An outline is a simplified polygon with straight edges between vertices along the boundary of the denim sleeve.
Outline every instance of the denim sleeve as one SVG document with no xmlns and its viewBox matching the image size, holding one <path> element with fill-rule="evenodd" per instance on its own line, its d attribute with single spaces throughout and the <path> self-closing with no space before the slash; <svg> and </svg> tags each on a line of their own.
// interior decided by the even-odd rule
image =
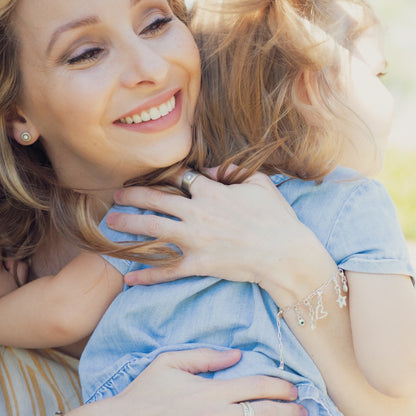
<svg viewBox="0 0 416 416">
<path fill-rule="evenodd" d="M 415 277 L 415 273 L 410 264 L 407 245 L 399 223 L 394 205 L 387 191 L 379 182 L 372 180 L 367 180 L 354 187 L 349 197 L 345 200 L 337 215 L 327 243 L 327 248 L 340 267 L 352 271 L 368 273 L 393 274 L 400 274 Z"/>
<path fill-rule="evenodd" d="M 147 237 L 121 232 L 111 229 L 107 225 L 106 220 L 109 213 L 114 212 L 133 214 L 145 214 L 146 212 L 138 208 L 114 205 L 102 220 L 99 226 L 99 229 L 104 236 L 111 241 L 120 243 L 125 242 L 139 242 L 148 239 Z M 123 276 L 130 271 L 139 269 L 141 265 L 135 262 L 106 255 L 101 256 L 120 272 Z"/>
</svg>

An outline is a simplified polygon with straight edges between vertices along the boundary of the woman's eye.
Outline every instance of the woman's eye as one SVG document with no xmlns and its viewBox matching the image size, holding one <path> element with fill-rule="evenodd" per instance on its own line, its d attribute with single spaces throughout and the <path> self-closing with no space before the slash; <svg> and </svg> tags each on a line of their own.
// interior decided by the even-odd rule
<svg viewBox="0 0 416 416">
<path fill-rule="evenodd" d="M 102 51 L 102 48 L 95 47 L 87 50 L 83 52 L 78 55 L 68 59 L 67 62 L 70 65 L 81 63 L 89 61 L 92 61 L 97 60 Z"/>
<path fill-rule="evenodd" d="M 140 34 L 143 35 L 154 35 L 158 33 L 163 30 L 166 25 L 170 23 L 173 19 L 170 15 L 169 17 L 162 17 L 158 18 L 145 28 Z"/>
</svg>

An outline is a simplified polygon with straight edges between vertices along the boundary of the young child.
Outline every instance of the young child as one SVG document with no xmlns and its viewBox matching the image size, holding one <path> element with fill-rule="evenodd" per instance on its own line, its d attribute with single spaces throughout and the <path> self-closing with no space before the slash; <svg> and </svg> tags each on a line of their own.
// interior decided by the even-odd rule
<svg viewBox="0 0 416 416">
<path fill-rule="evenodd" d="M 335 415 L 340 414 L 326 393 L 325 385 L 313 362 L 281 317 L 294 314 L 300 326 L 318 326 L 320 318 L 326 316 L 329 302 L 338 302 L 340 307 L 346 305 L 346 280 L 341 272 L 293 307 L 279 309 L 267 293 L 256 284 L 231 282 L 211 277 L 193 277 L 159 285 L 130 287 L 116 298 L 97 327 L 81 358 L 80 369 L 84 398 L 87 402 L 99 400 L 121 392 L 158 354 L 166 351 L 201 347 L 240 348 L 243 352 L 241 361 L 231 369 L 207 374 L 206 377 L 225 379 L 250 374 L 265 374 L 284 378 L 296 384 L 299 392 L 299 402 L 308 409 L 310 415 Z M 283 174 L 272 178 L 301 221 L 312 229 L 341 269 L 351 272 L 413 275 L 407 256 L 406 246 L 397 221 L 394 208 L 384 188 L 376 182 L 360 177 L 353 170 L 338 168 L 326 177 L 320 185 L 299 179 L 291 180 Z M 392 117 L 393 100 L 378 78 L 385 72 L 385 61 L 380 44 L 380 26 L 366 14 L 370 11 L 360 4 L 339 3 L 344 13 L 358 19 L 361 24 L 346 29 L 351 36 L 343 43 L 352 50 L 351 63 L 339 54 L 345 66 L 326 72 L 327 79 L 337 83 L 333 88 L 341 98 L 322 93 L 329 100 L 323 103 L 316 87 L 318 74 L 303 71 L 301 102 L 293 104 L 307 113 L 306 122 L 315 129 L 310 136 L 312 151 L 310 165 L 318 164 L 313 139 L 326 128 L 334 138 L 350 141 L 342 150 L 342 163 L 368 172 L 379 168 Z M 100 225 L 103 234 L 112 241 L 142 241 L 146 239 L 108 229 L 105 219 Z M 363 307 L 378 310 L 378 304 L 371 296 L 361 299 L 355 290 L 351 295 L 352 313 Z M 123 275 L 145 268 L 142 264 L 105 257 Z M 255 106 L 248 96 L 251 92 L 247 85 L 248 92 L 234 106 L 245 115 Z M 240 62 L 233 63 L 226 60 L 229 75 L 220 80 L 225 84 L 241 78 L 234 76 Z M 242 142 L 249 141 L 243 127 L 226 125 L 229 137 L 243 137 Z M 223 111 L 224 124 L 233 122 L 237 116 L 227 114 L 227 105 L 233 105 L 225 99 L 217 111 Z M 154 212 L 118 206 L 109 212 L 150 214 Z M 282 165 L 282 155 L 277 152 L 280 162 L 274 163 L 270 157 L 265 165 L 268 172 Z M 320 106 L 325 117 L 323 123 L 308 107 Z M 307 29 L 314 32 L 314 38 L 326 35 L 312 25 Z M 363 326 L 353 320 L 353 334 L 359 333 Z M 228 48 L 232 55 L 241 57 L 238 49 L 233 45 Z M 294 124 L 298 135 L 303 126 L 296 117 Z M 375 341 L 364 340 L 371 346 L 381 339 L 372 333 Z M 287 171 L 296 171 L 293 161 L 288 163 Z M 249 32 L 239 20 L 241 35 Z M 357 319 L 369 324 L 362 311 Z M 202 51 L 209 55 L 210 49 L 203 43 Z M 315 169 L 333 169 L 330 163 Z M 201 117 L 212 115 L 210 111 L 201 111 Z M 240 67 L 250 75 L 251 66 Z M 290 78 L 289 69 L 283 64 L 286 77 Z M 332 119 L 331 112 L 343 115 Z M 160 211 L 167 212 L 168 208 L 160 206 Z M 230 32 L 238 40 L 233 28 Z M 357 341 L 357 350 L 363 347 Z M 230 92 L 239 90 L 235 85 Z M 210 76 L 212 68 L 205 70 Z M 253 25 L 265 23 L 258 20 Z M 300 154 L 294 147 L 293 154 Z M 202 62 L 210 62 L 207 56 Z M 225 34 L 224 44 L 229 41 Z"/>
<path fill-rule="evenodd" d="M 91 338 L 81 359 L 80 372 L 85 401 L 92 402 L 121 392 L 160 352 L 206 346 L 219 349 L 238 348 L 244 352 L 241 361 L 230 369 L 206 374 L 207 377 L 228 378 L 251 374 L 262 374 L 278 376 L 297 384 L 300 401 L 308 410 L 310 415 L 335 415 L 340 414 L 326 392 L 325 383 L 313 362 L 282 318 L 294 313 L 300 326 L 314 327 L 325 314 L 328 303 L 338 301 L 342 308 L 346 295 L 346 281 L 341 271 L 299 303 L 279 309 L 269 295 L 256 284 L 230 282 L 211 277 L 192 277 L 160 285 L 125 288 L 108 309 Z M 300 74 L 298 108 L 306 113 L 302 124 L 297 116 L 294 123 L 301 131 L 307 121 L 310 128 L 306 129 L 311 142 L 310 166 L 316 166 L 316 172 L 335 170 L 318 185 L 301 179 L 290 180 L 283 174 L 273 176 L 273 181 L 294 209 L 300 220 L 313 230 L 340 268 L 351 272 L 412 276 L 413 272 L 408 262 L 405 242 L 396 219 L 394 208 L 385 190 L 377 182 L 357 177 L 356 173 L 347 169 L 334 169 L 331 156 L 324 158 L 324 167 L 318 166 L 320 143 L 318 134 L 326 129 L 340 138 L 366 137 L 365 125 L 377 141 L 387 134 L 392 103 L 384 98 L 385 90 L 376 78 L 385 70 L 384 58 L 380 62 L 364 50 L 366 36 L 370 37 L 371 51 L 378 50 L 370 33 L 378 24 L 364 30 L 351 47 L 352 57 L 346 68 L 337 68 L 346 72 L 334 90 L 340 93 L 343 103 L 340 108 L 336 96 L 327 96 L 328 102 L 322 103 L 315 87 L 319 80 L 299 67 L 294 71 Z M 61 288 L 62 302 L 55 305 L 62 321 L 69 319 L 68 315 L 74 306 L 72 302 L 65 303 L 69 291 L 78 290 L 70 286 L 71 276 L 89 267 L 85 277 L 90 283 L 91 295 L 103 305 L 88 312 L 84 321 L 73 323 L 74 333 L 53 333 L 44 314 L 39 317 L 45 321 L 45 332 L 38 337 L 61 343 L 78 340 L 95 326 L 111 298 L 121 285 L 120 275 L 145 267 L 138 263 L 106 256 L 106 260 L 115 267 L 105 267 L 98 255 L 90 254 L 76 259 L 55 277 L 56 285 Z M 366 112 L 374 104 L 369 101 L 369 86 L 386 101 L 386 112 L 375 123 L 376 128 L 386 121 L 381 133 L 373 129 L 373 115 Z M 104 219 L 100 227 L 105 237 L 113 241 L 146 241 L 144 237 L 137 237 L 108 230 Z M 295 146 L 286 151 L 288 156 L 283 172 L 297 172 L 300 178 L 312 171 L 304 167 L 301 171 L 292 167 L 297 163 L 292 156 L 298 152 Z M 378 311 L 378 300 L 368 296 L 356 297 L 353 291 L 349 302 Z M 379 327 L 375 326 L 364 340 L 380 340 Z M 152 212 L 115 206 L 116 211 L 148 214 Z M 341 109 L 345 109 L 335 123 L 330 114 Z M 379 95 L 371 95 L 380 111 Z M 273 170 L 277 164 L 270 162 L 265 171 Z M 344 163 L 349 165 L 352 158 L 345 156 Z M 281 108 L 279 114 L 288 114 L 287 108 Z M 355 146 L 360 150 L 364 144 L 360 141 Z M 15 292 L 30 290 L 29 285 Z M 283 156 L 278 148 L 276 160 Z M 321 176 L 311 173 L 307 179 Z M 366 85 L 365 91 L 361 90 L 360 82 Z M 322 107 L 322 113 L 315 112 L 317 107 Z M 356 321 L 352 319 L 353 335 Z M 340 150 L 335 145 L 334 156 Z M 415 305 L 411 298 L 409 309 Z M 348 127 L 349 131 L 338 131 Z"/>
</svg>

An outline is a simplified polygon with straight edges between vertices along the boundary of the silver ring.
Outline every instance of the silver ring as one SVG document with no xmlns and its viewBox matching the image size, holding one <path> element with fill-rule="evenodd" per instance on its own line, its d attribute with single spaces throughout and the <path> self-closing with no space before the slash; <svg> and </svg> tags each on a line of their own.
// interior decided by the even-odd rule
<svg viewBox="0 0 416 416">
<path fill-rule="evenodd" d="M 192 170 L 186 171 L 182 178 L 181 187 L 183 190 L 189 194 L 191 194 L 190 189 L 191 185 L 200 174 L 199 173 Z"/>
<path fill-rule="evenodd" d="M 255 416 L 255 412 L 250 402 L 241 402 L 240 405 L 242 406 L 243 410 L 243 416 Z"/>
</svg>

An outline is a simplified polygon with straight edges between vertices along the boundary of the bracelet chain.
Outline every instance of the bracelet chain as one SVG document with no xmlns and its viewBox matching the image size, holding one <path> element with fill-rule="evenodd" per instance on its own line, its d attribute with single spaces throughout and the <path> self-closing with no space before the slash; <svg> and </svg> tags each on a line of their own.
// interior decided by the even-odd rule
<svg viewBox="0 0 416 416">
<path fill-rule="evenodd" d="M 316 329 L 317 321 L 325 318 L 329 315 L 324 306 L 323 295 L 326 288 L 333 285 L 337 298 L 336 301 L 341 309 L 347 306 L 348 283 L 343 269 L 338 268 L 337 274 L 333 276 L 319 287 L 300 301 L 291 306 L 280 309 L 277 315 L 277 333 L 280 350 L 280 369 L 284 369 L 283 345 L 280 320 L 283 319 L 284 314 L 292 310 L 296 315 L 297 321 L 299 326 L 304 327 L 306 323 L 302 310 L 306 308 L 308 315 L 310 326 L 312 330 Z"/>
</svg>

